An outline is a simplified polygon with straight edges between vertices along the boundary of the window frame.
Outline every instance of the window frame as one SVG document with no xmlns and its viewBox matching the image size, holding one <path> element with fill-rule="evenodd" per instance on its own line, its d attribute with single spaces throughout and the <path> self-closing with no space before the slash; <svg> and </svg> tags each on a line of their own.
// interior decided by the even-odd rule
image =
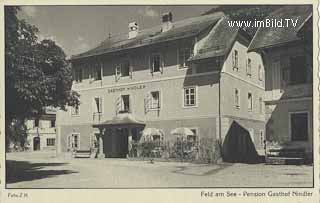
<svg viewBox="0 0 320 203">
<path fill-rule="evenodd" d="M 198 94 L 198 86 L 185 86 L 184 88 L 183 86 L 182 93 L 182 104 L 183 108 L 194 108 L 198 107 L 199 103 Z M 195 104 L 193 105 L 186 105 L 186 94 L 185 96 L 186 92 L 185 94 L 186 89 L 194 89 L 195 91 L 194 96 L 195 96 L 194 100 Z"/>
<path fill-rule="evenodd" d="M 239 51 L 236 49 L 235 48 L 232 52 L 232 66 L 233 70 L 235 70 L 239 71 Z"/>
<path fill-rule="evenodd" d="M 122 94 L 121 96 L 120 94 L 121 102 L 121 107 L 119 111 L 119 113 L 128 113 L 132 112 L 131 105 L 131 97 L 130 99 L 131 95 L 129 94 Z M 123 109 L 125 108 L 123 97 L 124 99 L 124 96 L 128 96 L 128 102 L 129 102 L 128 106 L 128 110 Z"/>
<path fill-rule="evenodd" d="M 187 60 L 193 55 L 192 50 L 192 48 L 190 47 L 181 47 L 177 49 L 177 60 L 178 70 L 182 70 L 187 69 L 192 67 L 189 65 L 187 65 Z M 180 59 L 180 55 L 182 49 L 183 51 L 183 58 L 184 62 L 182 66 L 181 67 Z M 190 51 L 189 52 L 189 56 L 188 58 L 184 57 L 186 56 L 186 50 Z"/>
<path fill-rule="evenodd" d="M 248 57 L 246 60 L 246 75 L 250 77 L 252 76 L 252 62 L 251 58 Z"/>
<path fill-rule="evenodd" d="M 248 107 L 248 111 L 251 112 L 253 111 L 253 105 L 254 107 L 253 102 L 253 96 L 252 92 L 248 92 L 247 99 Z"/>
<path fill-rule="evenodd" d="M 54 138 L 46 138 L 46 146 L 48 147 L 52 147 L 56 146 L 56 139 Z M 53 139 L 53 143 L 52 143 L 48 141 L 52 141 Z"/>
<path fill-rule="evenodd" d="M 157 90 L 153 91 L 151 91 L 149 92 L 150 96 L 150 99 L 149 110 L 157 110 L 161 109 L 162 100 L 161 91 Z M 154 102 L 153 103 L 153 98 L 152 93 L 156 93 L 154 92 L 158 92 L 158 106 L 156 107 L 153 106 Z"/>
<path fill-rule="evenodd" d="M 236 88 L 234 90 L 234 105 L 236 109 L 240 109 L 241 105 L 241 104 L 240 89 Z M 236 98 L 236 97 L 238 97 L 237 101 Z"/>
<path fill-rule="evenodd" d="M 149 57 L 149 69 L 151 73 L 152 74 L 163 73 L 163 57 L 161 53 L 152 53 Z M 154 71 L 154 65 L 153 60 L 155 56 L 159 56 L 159 71 Z"/>
<path fill-rule="evenodd" d="M 260 63 L 258 66 L 258 79 L 259 81 L 263 81 L 263 77 L 262 66 Z"/>
</svg>

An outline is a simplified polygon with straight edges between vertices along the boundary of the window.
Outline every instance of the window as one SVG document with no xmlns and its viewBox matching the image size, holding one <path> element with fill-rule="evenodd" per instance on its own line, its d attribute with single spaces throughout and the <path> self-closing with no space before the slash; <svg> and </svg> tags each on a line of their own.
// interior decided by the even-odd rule
<svg viewBox="0 0 320 203">
<path fill-rule="evenodd" d="M 47 146 L 55 146 L 55 138 L 47 138 Z"/>
<path fill-rule="evenodd" d="M 39 127 L 39 119 L 35 119 L 34 124 L 35 127 Z"/>
<path fill-rule="evenodd" d="M 262 73 L 263 75 L 262 68 L 261 64 L 260 63 L 258 66 L 258 78 L 261 82 L 263 80 L 263 76 Z"/>
<path fill-rule="evenodd" d="M 155 91 L 150 93 L 151 95 L 151 103 L 150 108 L 153 109 L 159 109 L 160 107 L 160 93 L 159 91 Z"/>
<path fill-rule="evenodd" d="M 102 98 L 100 97 L 95 97 L 94 100 L 94 105 L 93 109 L 94 107 L 93 112 L 96 113 L 102 113 Z"/>
<path fill-rule="evenodd" d="M 251 78 L 251 59 L 249 58 L 247 59 L 246 68 L 246 72 L 247 76 L 250 76 Z"/>
<path fill-rule="evenodd" d="M 72 134 L 72 144 L 71 142 L 72 146 L 72 149 L 80 149 L 80 135 L 78 134 Z"/>
<path fill-rule="evenodd" d="M 155 72 L 159 72 L 161 71 L 162 73 L 161 57 L 159 54 L 153 54 L 150 58 L 150 69 L 151 73 Z"/>
<path fill-rule="evenodd" d="M 185 88 L 184 89 L 184 106 L 187 107 L 196 106 L 196 88 L 194 87 L 187 87 Z"/>
<path fill-rule="evenodd" d="M 132 77 L 132 65 L 131 67 L 130 62 L 129 60 L 125 60 L 124 62 L 117 66 L 116 67 L 115 73 L 116 77 L 116 81 L 117 80 L 121 77 L 128 77 L 128 76 Z"/>
<path fill-rule="evenodd" d="M 126 113 L 130 112 L 130 95 L 122 95 L 121 98 L 122 102 L 121 103 L 121 113 Z"/>
<path fill-rule="evenodd" d="M 259 97 L 259 113 L 263 113 L 263 101 L 261 97 Z"/>
<path fill-rule="evenodd" d="M 55 127 L 55 120 L 50 120 L 50 127 L 53 128 Z"/>
<path fill-rule="evenodd" d="M 253 104 L 252 93 L 248 93 L 248 110 L 251 111 L 252 111 L 253 107 Z"/>
<path fill-rule="evenodd" d="M 125 77 L 130 75 L 130 64 L 128 60 L 126 61 L 125 62 L 121 64 L 121 77 Z"/>
<path fill-rule="evenodd" d="M 234 97 L 235 99 L 235 107 L 238 109 L 240 109 L 240 93 L 238 89 L 235 89 Z"/>
<path fill-rule="evenodd" d="M 82 80 L 82 76 L 83 76 L 82 72 L 82 68 L 79 68 L 75 70 L 75 81 L 77 82 L 81 82 Z"/>
<path fill-rule="evenodd" d="M 265 138 L 264 140 L 264 134 L 263 130 L 260 130 L 260 146 L 264 146 L 264 142 Z"/>
<path fill-rule="evenodd" d="M 238 64 L 238 51 L 236 50 L 234 50 L 232 54 L 232 64 L 233 70 L 237 70 L 238 72 L 238 67 L 239 69 Z"/>
<path fill-rule="evenodd" d="M 80 114 L 79 107 L 80 109 L 79 105 L 75 105 L 77 106 L 71 107 L 71 115 L 74 116 L 78 116 Z"/>
<path fill-rule="evenodd" d="M 187 60 L 190 58 L 191 54 L 191 49 L 189 48 L 180 48 L 178 51 L 178 60 L 179 68 L 186 68 L 187 66 Z"/>
<path fill-rule="evenodd" d="M 290 57 L 290 65 L 288 78 L 286 78 L 289 82 L 290 85 L 302 84 L 307 82 L 307 75 L 306 60 L 305 56 L 297 56 L 293 57 Z"/>
</svg>

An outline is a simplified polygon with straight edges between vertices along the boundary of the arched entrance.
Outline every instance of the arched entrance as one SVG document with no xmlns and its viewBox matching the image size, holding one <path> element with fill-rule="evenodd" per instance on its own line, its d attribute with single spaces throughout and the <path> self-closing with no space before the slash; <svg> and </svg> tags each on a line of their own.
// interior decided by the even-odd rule
<svg viewBox="0 0 320 203">
<path fill-rule="evenodd" d="M 40 150 L 40 137 L 34 137 L 33 140 L 33 150 L 36 151 Z"/>
</svg>

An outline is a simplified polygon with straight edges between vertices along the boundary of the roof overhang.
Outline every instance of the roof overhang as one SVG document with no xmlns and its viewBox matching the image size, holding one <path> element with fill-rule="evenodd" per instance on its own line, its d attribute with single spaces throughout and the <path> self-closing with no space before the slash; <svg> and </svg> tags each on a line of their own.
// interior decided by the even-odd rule
<svg viewBox="0 0 320 203">
<path fill-rule="evenodd" d="M 121 113 L 114 117 L 113 118 L 112 120 L 108 120 L 104 122 L 91 125 L 95 128 L 113 128 L 130 127 L 143 127 L 145 126 L 145 122 L 137 119 L 136 117 L 131 114 L 127 113 Z"/>
</svg>

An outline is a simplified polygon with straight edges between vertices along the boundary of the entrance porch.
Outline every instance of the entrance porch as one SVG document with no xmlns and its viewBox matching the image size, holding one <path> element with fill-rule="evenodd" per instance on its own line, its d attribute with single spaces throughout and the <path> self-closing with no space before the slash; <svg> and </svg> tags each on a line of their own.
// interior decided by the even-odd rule
<svg viewBox="0 0 320 203">
<path fill-rule="evenodd" d="M 99 133 L 97 134 L 98 146 L 98 158 L 123 158 L 127 157 L 132 147 L 132 139 L 136 140 L 138 136 L 138 132 L 142 130 L 145 126 L 145 122 L 141 121 L 137 119 L 131 114 L 127 113 L 122 113 L 124 114 L 119 114 L 112 119 L 98 124 L 94 124 L 93 127 L 99 129 Z"/>
</svg>

